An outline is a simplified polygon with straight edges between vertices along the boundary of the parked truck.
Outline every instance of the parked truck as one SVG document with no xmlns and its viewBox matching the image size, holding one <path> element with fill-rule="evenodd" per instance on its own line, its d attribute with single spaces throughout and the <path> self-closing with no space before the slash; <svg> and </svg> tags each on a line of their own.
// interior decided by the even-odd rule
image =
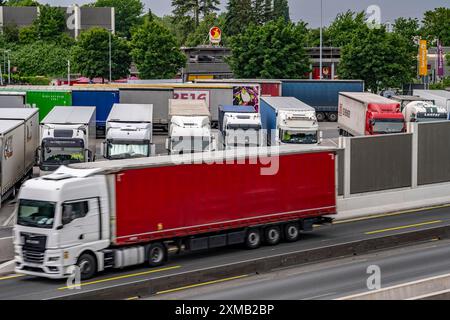
<svg viewBox="0 0 450 320">
<path fill-rule="evenodd" d="M 169 115 L 170 119 L 169 136 L 166 142 L 166 147 L 170 154 L 203 152 L 215 150 L 215 140 L 211 131 L 211 124 L 210 119 L 211 115 L 206 103 L 202 100 L 187 100 L 169 99 Z"/>
<path fill-rule="evenodd" d="M 414 89 L 414 95 L 416 95 L 426 99 L 434 100 L 436 106 L 441 107 L 447 110 L 447 112 L 450 112 L 450 92 L 445 90 L 418 90 Z"/>
<path fill-rule="evenodd" d="M 1 186 L 0 203 L 0 208 L 3 201 L 13 194 L 20 185 L 23 180 L 32 176 L 34 166 L 36 162 L 36 152 L 39 145 L 39 113 L 38 109 L 32 108 L 2 108 L 0 111 L 0 179 Z"/>
<path fill-rule="evenodd" d="M 0 108 L 22 108 L 26 106 L 26 94 L 25 92 L 5 91 L 0 91 Z"/>
<path fill-rule="evenodd" d="M 79 107 L 56 107 L 51 110 L 41 123 L 40 162 L 41 175 L 54 171 L 60 166 L 72 163 L 87 162 L 94 161 L 96 148 L 95 144 L 96 134 L 96 111 L 95 107 Z"/>
<path fill-rule="evenodd" d="M 262 127 L 265 131 L 267 135 L 267 142 L 269 145 L 292 144 L 319 144 L 321 139 L 321 134 L 316 116 L 315 109 L 299 100 L 293 97 L 263 97 L 261 100 L 261 111 Z"/>
<path fill-rule="evenodd" d="M 300 231 L 312 231 L 313 225 L 332 222 L 331 216 L 336 213 L 336 150 L 331 148 L 296 146 L 283 146 L 275 153 L 269 148 L 269 156 L 261 157 L 255 148 L 232 156 L 222 152 L 195 155 L 188 163 L 177 164 L 188 158 L 182 155 L 77 164 L 61 167 L 53 174 L 27 181 L 22 187 L 18 197 L 17 218 L 14 233 L 16 272 L 50 278 L 63 278 L 73 273 L 74 267 L 78 265 L 82 279 L 90 278 L 99 271 L 143 264 L 153 267 L 166 263 L 170 249 L 193 251 L 243 244 L 250 249 L 257 249 L 261 244 L 276 245 L 282 240 L 292 242 L 298 240 Z M 267 160 L 276 161 L 278 165 L 272 168 Z M 242 201 L 244 195 L 258 195 L 247 197 Z M 158 186 L 153 190 L 149 185 Z M 268 168 L 267 174 L 261 174 Z"/>
<path fill-rule="evenodd" d="M 386 134 L 399 133 L 406 131 L 405 119 L 400 109 L 400 103 L 396 101 L 368 92 L 341 92 L 339 98 L 339 113 L 338 124 L 340 135 L 349 136 L 356 136 Z"/>
<path fill-rule="evenodd" d="M 282 95 L 288 97 L 294 97 L 315 108 L 318 121 L 325 121 L 336 122 L 338 117 L 338 108 L 339 92 L 364 92 L 364 80 L 326 80 L 282 79 Z"/>
<path fill-rule="evenodd" d="M 262 129 L 261 116 L 255 109 L 253 106 L 219 106 L 219 127 L 221 134 L 223 147 L 226 149 L 238 147 L 254 147 L 263 146 L 265 143 L 264 134 Z"/>
<path fill-rule="evenodd" d="M 149 104 L 114 104 L 106 122 L 106 138 L 103 149 L 103 154 L 106 159 L 111 160 L 144 157 L 148 157 L 155 154 L 155 147 L 152 142 L 153 136 L 153 124 L 152 126 L 153 105 Z"/>
<path fill-rule="evenodd" d="M 423 98 L 419 96 L 409 95 L 394 95 L 389 98 L 400 103 L 400 110 L 403 111 L 406 106 L 412 102 L 422 102 L 427 103 L 433 105 L 435 104 L 434 100 L 430 99 Z"/>
<path fill-rule="evenodd" d="M 420 122 L 443 121 L 447 121 L 448 117 L 448 113 L 446 109 L 437 106 L 426 102 L 420 101 L 411 102 L 405 106 L 402 112 L 404 116 L 406 122 Z"/>
</svg>

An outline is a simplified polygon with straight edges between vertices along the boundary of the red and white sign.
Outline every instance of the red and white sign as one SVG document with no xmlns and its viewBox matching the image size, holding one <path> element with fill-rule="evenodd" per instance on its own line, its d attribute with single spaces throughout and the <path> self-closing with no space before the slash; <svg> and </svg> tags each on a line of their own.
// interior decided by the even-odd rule
<svg viewBox="0 0 450 320">
<path fill-rule="evenodd" d="M 221 41 L 222 32 L 220 28 L 218 27 L 212 27 L 209 32 L 209 38 L 211 43 L 214 44 L 219 44 Z"/>
<path fill-rule="evenodd" d="M 206 90 L 174 90 L 174 92 L 173 99 L 182 100 L 205 100 L 207 104 L 208 108 L 210 108 L 210 92 Z"/>
</svg>

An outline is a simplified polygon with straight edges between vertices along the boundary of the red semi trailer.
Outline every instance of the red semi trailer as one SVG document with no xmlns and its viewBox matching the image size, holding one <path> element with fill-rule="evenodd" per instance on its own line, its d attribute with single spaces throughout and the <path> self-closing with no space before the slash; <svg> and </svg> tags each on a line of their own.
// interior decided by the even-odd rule
<svg viewBox="0 0 450 320">
<path fill-rule="evenodd" d="M 244 243 L 250 249 L 258 248 L 261 244 L 275 245 L 282 241 L 297 241 L 300 231 L 311 231 L 314 224 L 329 223 L 332 219 L 328 216 L 336 213 L 336 193 L 335 188 L 336 156 L 335 149 L 321 148 L 289 147 L 280 147 L 279 154 L 261 156 L 256 149 L 230 157 L 220 152 L 216 153 L 126 160 L 73 165 L 60 168 L 55 174 L 27 181 L 21 189 L 18 202 L 18 219 L 15 228 L 16 272 L 54 278 L 67 278 L 74 266 L 80 266 L 82 278 L 90 278 L 98 271 L 110 268 L 121 268 L 146 262 L 151 266 L 159 266 L 167 260 L 170 246 L 192 251 Z"/>
</svg>

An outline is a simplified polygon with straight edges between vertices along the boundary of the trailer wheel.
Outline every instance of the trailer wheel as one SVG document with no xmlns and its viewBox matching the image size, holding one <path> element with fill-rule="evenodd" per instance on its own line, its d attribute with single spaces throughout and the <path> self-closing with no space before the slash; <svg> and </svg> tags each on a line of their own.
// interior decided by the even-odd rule
<svg viewBox="0 0 450 320">
<path fill-rule="evenodd" d="M 167 250 L 165 246 L 161 243 L 154 243 L 149 246 L 148 251 L 148 262 L 149 266 L 154 267 L 160 266 L 164 264 L 166 262 L 167 258 Z"/>
<path fill-rule="evenodd" d="M 337 122 L 338 118 L 337 113 L 333 112 L 331 112 L 327 114 L 327 117 L 328 121 L 333 122 Z"/>
<path fill-rule="evenodd" d="M 96 274 L 97 270 L 97 263 L 96 259 L 93 255 L 88 253 L 84 253 L 78 258 L 77 265 L 80 270 L 80 274 L 81 280 L 86 280 L 91 278 Z"/>
<path fill-rule="evenodd" d="M 284 237 L 287 242 L 294 242 L 298 240 L 299 238 L 300 233 L 298 225 L 294 223 L 289 223 L 291 224 L 287 224 L 284 228 Z"/>
<path fill-rule="evenodd" d="M 261 233 L 259 229 L 250 229 L 247 233 L 246 237 L 245 244 L 248 249 L 256 249 L 260 247 L 261 243 Z"/>
<path fill-rule="evenodd" d="M 321 122 L 325 121 L 326 118 L 324 113 L 322 112 L 317 112 L 316 117 L 319 122 Z"/>
<path fill-rule="evenodd" d="M 272 226 L 265 229 L 265 242 L 269 245 L 277 245 L 281 240 L 281 234 L 280 227 L 276 226 Z"/>
</svg>

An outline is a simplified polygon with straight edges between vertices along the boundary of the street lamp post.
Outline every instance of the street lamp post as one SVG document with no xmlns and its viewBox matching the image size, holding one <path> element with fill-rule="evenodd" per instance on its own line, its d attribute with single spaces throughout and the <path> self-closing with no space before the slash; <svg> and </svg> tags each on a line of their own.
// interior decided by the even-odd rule
<svg viewBox="0 0 450 320">
<path fill-rule="evenodd" d="M 112 30 L 109 30 L 109 83 L 112 83 L 112 34 L 111 36 Z"/>
<path fill-rule="evenodd" d="M 320 3 L 320 57 L 319 61 L 320 73 L 320 79 L 323 79 L 323 0 L 321 0 Z"/>
</svg>

